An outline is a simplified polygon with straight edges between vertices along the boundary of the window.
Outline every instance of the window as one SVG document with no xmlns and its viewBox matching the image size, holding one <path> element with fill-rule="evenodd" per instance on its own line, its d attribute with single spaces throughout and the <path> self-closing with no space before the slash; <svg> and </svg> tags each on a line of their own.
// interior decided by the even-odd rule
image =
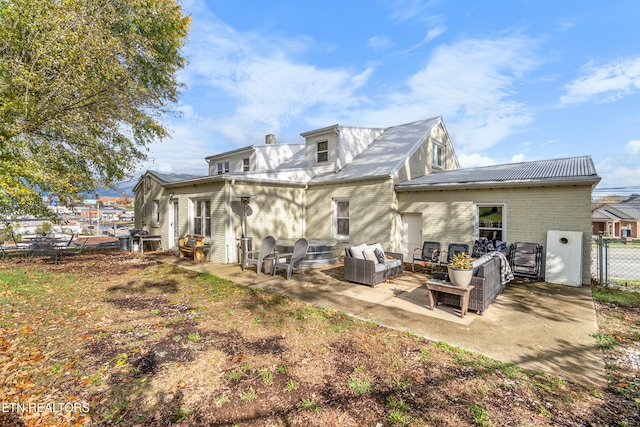
<svg viewBox="0 0 640 427">
<path fill-rule="evenodd" d="M 335 219 L 334 224 L 334 235 L 336 238 L 340 238 L 344 239 L 349 237 L 349 201 L 341 200 L 334 200 L 334 215 Z"/>
<path fill-rule="evenodd" d="M 198 200 L 194 202 L 195 206 L 194 213 L 194 234 L 203 235 L 207 237 L 211 237 L 211 202 L 208 200 Z"/>
<path fill-rule="evenodd" d="M 477 212 L 478 223 L 477 236 L 480 237 L 485 237 L 490 240 L 495 241 L 506 241 L 506 225 L 504 220 L 505 218 L 505 205 L 477 205 Z"/>
<path fill-rule="evenodd" d="M 317 162 L 319 163 L 328 161 L 328 141 L 322 141 L 317 143 Z"/>
<path fill-rule="evenodd" d="M 432 165 L 438 167 L 443 167 L 444 165 L 444 147 L 441 143 L 437 142 L 433 142 L 432 159 Z"/>
<path fill-rule="evenodd" d="M 217 173 L 219 174 L 228 173 L 229 171 L 229 161 L 225 161 L 227 162 L 218 162 L 217 165 Z"/>
<path fill-rule="evenodd" d="M 153 200 L 153 212 L 152 225 L 159 225 L 160 221 L 160 201 L 158 200 Z"/>
<path fill-rule="evenodd" d="M 243 161 L 243 171 L 245 171 L 245 172 L 250 170 L 250 159 L 248 158 L 244 158 Z"/>
</svg>

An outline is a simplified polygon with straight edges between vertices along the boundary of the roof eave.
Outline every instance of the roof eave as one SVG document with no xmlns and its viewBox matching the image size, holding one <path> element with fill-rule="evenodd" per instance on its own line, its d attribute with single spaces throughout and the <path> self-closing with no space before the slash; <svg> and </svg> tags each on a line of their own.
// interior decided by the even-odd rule
<svg viewBox="0 0 640 427">
<path fill-rule="evenodd" d="M 590 185 L 595 186 L 601 179 L 599 176 L 595 177 L 554 178 L 539 180 L 500 181 L 472 182 L 452 183 L 430 184 L 414 184 L 396 185 L 396 191 L 400 192 L 419 191 L 459 190 L 473 188 L 499 188 L 528 187 L 536 187 L 564 185 Z"/>
</svg>

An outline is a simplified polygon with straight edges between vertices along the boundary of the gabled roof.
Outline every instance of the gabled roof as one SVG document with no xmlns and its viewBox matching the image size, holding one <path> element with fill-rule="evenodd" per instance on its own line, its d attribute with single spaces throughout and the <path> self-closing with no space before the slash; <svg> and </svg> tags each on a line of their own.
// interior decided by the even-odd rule
<svg viewBox="0 0 640 427">
<path fill-rule="evenodd" d="M 159 181 L 163 185 L 172 183 L 177 182 L 195 179 L 201 177 L 200 175 L 185 174 L 171 173 L 167 173 L 159 172 L 151 170 L 147 170 L 143 177 L 142 175 L 132 190 L 135 192 L 136 189 L 144 179 L 144 176 L 148 174 L 152 176 Z"/>
<path fill-rule="evenodd" d="M 388 128 L 347 165 L 337 172 L 319 174 L 311 180 L 309 184 L 316 184 L 337 181 L 344 181 L 382 177 L 388 177 L 399 171 L 408 157 L 416 151 L 437 125 L 442 121 L 441 116 L 429 119 L 418 121 Z"/>
<path fill-rule="evenodd" d="M 634 198 L 618 203 L 607 204 L 600 207 L 593 212 L 592 217 L 594 220 L 598 219 L 621 220 L 640 220 L 640 199 Z"/>
<path fill-rule="evenodd" d="M 395 187 L 399 190 L 432 189 L 455 188 L 475 186 L 493 187 L 527 185 L 540 185 L 558 183 L 587 183 L 596 184 L 600 179 L 590 156 L 575 157 L 505 164 L 483 167 L 462 169 L 440 172 L 435 172 L 413 180 L 400 183 Z"/>
</svg>

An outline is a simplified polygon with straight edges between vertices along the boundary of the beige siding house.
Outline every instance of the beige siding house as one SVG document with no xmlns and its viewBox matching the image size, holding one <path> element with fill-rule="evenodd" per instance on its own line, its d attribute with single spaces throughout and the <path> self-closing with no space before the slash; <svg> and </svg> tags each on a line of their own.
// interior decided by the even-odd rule
<svg viewBox="0 0 640 427">
<path fill-rule="evenodd" d="M 255 248 L 263 237 L 271 235 L 280 240 L 304 237 L 335 242 L 340 248 L 366 242 L 379 242 L 389 250 L 404 252 L 407 257 L 426 240 L 440 241 L 444 247 L 450 243 L 468 243 L 471 247 L 475 238 L 486 237 L 506 242 L 535 242 L 545 245 L 547 230 L 578 231 L 584 233 L 583 283 L 590 279 L 588 249 L 591 226 L 591 191 L 600 180 L 589 156 L 461 170 L 442 118 L 437 117 L 383 129 L 331 126 L 303 133 L 304 144 L 277 144 L 273 135 L 267 135 L 265 143 L 207 157 L 209 175 L 203 177 L 171 176 L 147 170 L 134 189 L 136 200 L 136 227 L 161 236 L 165 248 L 174 248 L 179 237 L 190 233 L 206 235 L 210 244 L 209 261 L 217 263 L 238 263 L 240 237 L 252 237 Z M 242 196 L 249 199 L 248 205 L 241 202 Z"/>
</svg>

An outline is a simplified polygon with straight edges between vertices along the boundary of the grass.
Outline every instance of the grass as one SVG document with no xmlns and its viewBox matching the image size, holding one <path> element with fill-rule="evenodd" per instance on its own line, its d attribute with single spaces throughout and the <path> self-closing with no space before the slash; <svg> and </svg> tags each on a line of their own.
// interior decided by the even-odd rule
<svg viewBox="0 0 640 427">
<path fill-rule="evenodd" d="M 414 334 L 389 329 L 330 310 L 313 307 L 280 295 L 243 287 L 211 275 L 202 275 L 168 265 L 137 264 L 128 259 L 88 258 L 76 265 L 68 262 L 60 266 L 33 264 L 28 269 L 0 264 L 0 348 L 4 370 L 0 371 L 0 402 L 9 394 L 22 401 L 77 401 L 89 404 L 89 414 L 48 414 L 50 425 L 96 424 L 147 425 L 161 419 L 184 425 L 241 425 L 248 419 L 267 425 L 377 425 L 411 426 L 442 425 L 514 425 L 525 419 L 533 426 L 548 425 L 560 415 L 579 424 L 624 425 L 632 416 L 608 409 L 638 408 L 640 392 L 636 383 L 610 362 L 611 388 L 603 389 L 568 382 L 562 378 L 527 370 L 440 342 L 432 342 Z M 634 320 L 612 309 L 595 338 L 604 352 L 616 352 L 628 342 L 640 341 Z M 612 289 L 595 287 L 594 301 L 613 307 L 640 307 L 638 296 Z M 624 400 L 618 407 L 614 399 Z"/>
</svg>

